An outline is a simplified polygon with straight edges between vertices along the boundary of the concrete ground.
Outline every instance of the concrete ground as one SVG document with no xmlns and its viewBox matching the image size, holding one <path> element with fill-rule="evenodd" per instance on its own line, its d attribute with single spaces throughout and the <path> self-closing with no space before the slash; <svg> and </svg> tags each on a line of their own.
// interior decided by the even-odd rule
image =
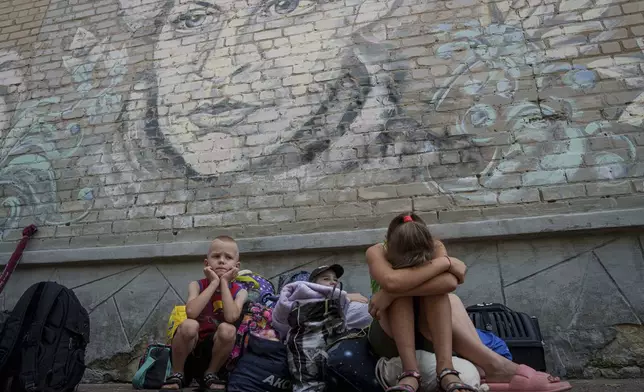
<svg viewBox="0 0 644 392">
<path fill-rule="evenodd" d="M 644 379 L 629 379 L 627 380 L 575 380 L 571 381 L 575 392 L 606 392 L 610 391 L 629 392 L 641 392 L 644 388 L 642 385 Z M 127 384 L 84 384 L 79 387 L 78 392 L 118 392 L 133 391 L 132 386 Z M 186 387 L 185 391 L 190 391 Z"/>
</svg>

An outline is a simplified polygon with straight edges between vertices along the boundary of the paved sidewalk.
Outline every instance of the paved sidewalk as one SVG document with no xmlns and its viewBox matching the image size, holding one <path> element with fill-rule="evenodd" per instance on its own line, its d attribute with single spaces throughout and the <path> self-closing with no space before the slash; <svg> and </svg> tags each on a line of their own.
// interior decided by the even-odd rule
<svg viewBox="0 0 644 392">
<path fill-rule="evenodd" d="M 606 392 L 610 391 L 629 392 L 642 392 L 643 388 L 644 379 L 630 379 L 626 380 L 575 380 L 571 381 L 575 392 Z M 133 391 L 131 385 L 123 384 L 100 384 L 92 385 L 86 384 L 80 386 L 78 392 L 118 392 Z M 184 391 L 191 391 L 187 387 Z"/>
</svg>

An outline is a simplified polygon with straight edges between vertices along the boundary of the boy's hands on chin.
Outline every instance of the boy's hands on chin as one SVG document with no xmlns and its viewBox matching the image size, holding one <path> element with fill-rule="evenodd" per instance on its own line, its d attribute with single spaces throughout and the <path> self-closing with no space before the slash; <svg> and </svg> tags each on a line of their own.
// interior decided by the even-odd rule
<svg viewBox="0 0 644 392">
<path fill-rule="evenodd" d="M 204 269 L 204 274 L 206 277 L 210 282 L 212 284 L 218 285 L 220 280 L 220 279 L 212 268 L 208 266 L 207 265 Z"/>
<path fill-rule="evenodd" d="M 379 320 L 382 314 L 391 304 L 395 298 L 390 294 L 383 290 L 380 290 L 374 294 L 369 302 L 369 312 L 374 318 Z"/>
<path fill-rule="evenodd" d="M 237 277 L 239 270 L 238 268 L 233 268 L 220 277 L 221 281 L 224 282 L 228 283 Z"/>
</svg>

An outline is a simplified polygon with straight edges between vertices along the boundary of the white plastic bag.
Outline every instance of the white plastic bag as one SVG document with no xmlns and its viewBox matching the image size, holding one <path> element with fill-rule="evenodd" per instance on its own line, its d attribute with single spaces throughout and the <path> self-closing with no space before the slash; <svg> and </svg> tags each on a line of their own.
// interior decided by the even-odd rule
<svg viewBox="0 0 644 392">
<path fill-rule="evenodd" d="M 435 354 L 417 349 L 416 355 L 419 366 L 419 371 L 422 376 L 422 381 L 420 391 L 425 392 L 432 392 L 438 389 L 436 369 L 436 359 Z M 380 385 L 385 389 L 398 384 L 397 378 L 403 372 L 401 361 L 399 357 L 389 359 L 381 358 L 378 362 L 376 368 L 376 377 Z M 454 370 L 459 371 L 461 381 L 466 384 L 478 389 L 480 391 L 488 391 L 487 385 L 481 385 L 480 375 L 476 367 L 470 362 L 464 359 L 457 357 L 453 357 Z"/>
</svg>

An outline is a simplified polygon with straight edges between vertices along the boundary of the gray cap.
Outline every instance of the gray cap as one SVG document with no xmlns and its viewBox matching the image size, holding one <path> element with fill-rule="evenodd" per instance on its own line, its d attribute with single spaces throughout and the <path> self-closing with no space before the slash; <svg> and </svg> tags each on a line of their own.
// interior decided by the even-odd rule
<svg viewBox="0 0 644 392">
<path fill-rule="evenodd" d="M 333 264 L 331 265 L 326 265 L 318 267 L 312 271 L 309 277 L 309 282 L 314 282 L 319 276 L 319 275 L 328 270 L 332 270 L 336 275 L 338 279 L 344 274 L 344 269 L 341 265 L 337 264 Z"/>
</svg>

